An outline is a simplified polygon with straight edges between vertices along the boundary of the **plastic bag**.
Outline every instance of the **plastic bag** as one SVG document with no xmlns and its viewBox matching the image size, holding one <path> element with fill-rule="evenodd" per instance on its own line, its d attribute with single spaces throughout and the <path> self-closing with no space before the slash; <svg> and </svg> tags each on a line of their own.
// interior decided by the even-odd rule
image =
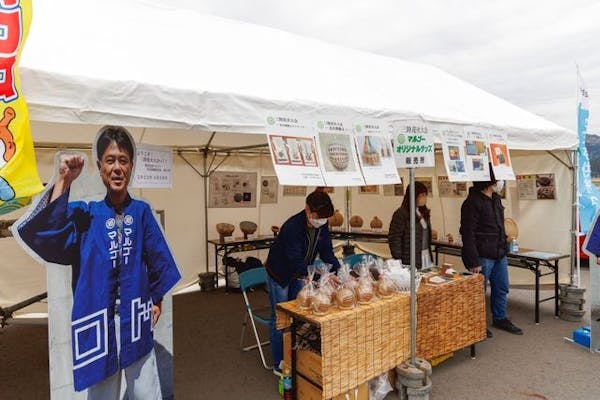
<svg viewBox="0 0 600 400">
<path fill-rule="evenodd" d="M 356 290 L 358 283 L 356 279 L 350 274 L 350 267 L 347 263 L 343 263 L 338 271 L 337 276 L 340 283 L 335 293 L 335 301 L 339 309 L 350 309 L 355 307 L 356 303 Z"/>
<path fill-rule="evenodd" d="M 369 381 L 369 400 L 383 400 L 389 392 L 393 391 L 393 387 L 391 385 L 388 378 L 388 372 L 374 378 Z"/>
<path fill-rule="evenodd" d="M 361 262 L 358 267 L 359 269 L 359 277 L 358 286 L 356 290 L 357 300 L 359 304 L 366 304 L 375 299 L 375 291 L 373 283 L 374 283 L 370 272 L 368 263 L 364 262 Z"/>
<path fill-rule="evenodd" d="M 309 265 L 307 268 L 308 276 L 305 280 L 302 288 L 299 292 L 296 298 L 296 303 L 298 307 L 303 310 L 310 309 L 311 302 L 316 292 L 313 279 L 316 271 L 315 266 Z"/>
<path fill-rule="evenodd" d="M 378 263 L 377 268 L 379 273 L 377 283 L 377 295 L 382 298 L 387 298 L 392 296 L 398 291 L 398 287 L 394 281 L 391 277 L 391 271 L 382 263 Z"/>
</svg>

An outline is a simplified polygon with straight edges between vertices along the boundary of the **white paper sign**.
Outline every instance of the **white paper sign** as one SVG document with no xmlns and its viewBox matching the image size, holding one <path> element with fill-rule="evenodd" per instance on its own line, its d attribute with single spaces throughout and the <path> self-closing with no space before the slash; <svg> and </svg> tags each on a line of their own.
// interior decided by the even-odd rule
<svg viewBox="0 0 600 400">
<path fill-rule="evenodd" d="M 134 175 L 132 181 L 132 187 L 137 188 L 172 188 L 172 149 L 168 147 L 158 146 L 143 144 L 136 144 L 136 155 Z"/>
<path fill-rule="evenodd" d="M 434 146 L 434 135 L 426 122 L 419 120 L 407 120 L 393 123 L 392 125 L 394 141 L 394 147 L 395 159 L 397 167 L 402 168 L 431 167 L 435 167 Z"/>
<path fill-rule="evenodd" d="M 480 129 L 470 127 L 466 129 L 466 137 L 464 142 L 466 157 L 466 170 L 471 181 L 490 181 L 489 164 L 489 159 L 487 145 L 487 133 Z"/>
<path fill-rule="evenodd" d="M 326 186 L 360 186 L 365 184 L 358 160 L 355 145 L 354 136 L 351 124 L 338 118 L 323 118 L 316 121 L 315 126 L 315 130 L 318 140 L 318 150 Z"/>
<path fill-rule="evenodd" d="M 465 164 L 466 166 L 465 142 L 466 136 L 462 128 L 458 127 L 444 126 L 440 128 L 441 130 L 441 135 L 444 163 L 448 176 L 448 180 L 451 182 L 469 181 L 469 175 L 466 170 Z"/>
<path fill-rule="evenodd" d="M 491 132 L 488 134 L 489 142 L 489 150 L 492 166 L 496 179 L 509 180 L 516 180 L 515 175 L 513 170 L 508 147 L 507 146 L 507 137 L 506 133 L 498 132 Z"/>
<path fill-rule="evenodd" d="M 272 161 L 280 184 L 285 185 L 325 186 L 325 182 L 320 166 L 311 122 L 297 116 L 273 112 L 265 118 L 265 124 Z"/>
<path fill-rule="evenodd" d="M 367 185 L 392 184 L 401 182 L 396 166 L 395 162 L 391 135 L 385 123 L 374 120 L 366 120 L 354 123 L 355 141 L 361 167 L 365 181 Z"/>
</svg>

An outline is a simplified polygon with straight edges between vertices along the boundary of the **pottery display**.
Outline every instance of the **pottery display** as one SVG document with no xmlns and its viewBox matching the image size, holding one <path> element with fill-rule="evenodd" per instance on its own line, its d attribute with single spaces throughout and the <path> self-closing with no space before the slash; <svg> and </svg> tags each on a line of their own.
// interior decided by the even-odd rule
<svg viewBox="0 0 600 400">
<path fill-rule="evenodd" d="M 354 228 L 359 228 L 363 226 L 363 222 L 364 222 L 362 217 L 357 215 L 355 215 L 350 218 L 350 226 Z"/>
<path fill-rule="evenodd" d="M 371 220 L 370 225 L 370 227 L 373 229 L 382 229 L 383 225 L 383 221 L 376 216 Z"/>
<path fill-rule="evenodd" d="M 331 142 L 327 147 L 327 154 L 330 161 L 334 168 L 341 171 L 346 169 L 349 165 L 350 157 L 347 147 L 343 143 L 335 142 Z"/>
<path fill-rule="evenodd" d="M 275 235 L 276 237 L 280 230 L 280 228 L 281 227 L 273 225 L 275 226 L 271 226 L 271 230 L 274 235 L 274 237 Z"/>
<path fill-rule="evenodd" d="M 227 223 L 219 223 L 216 225 L 216 229 L 219 234 L 219 237 L 222 242 L 226 236 L 232 236 L 233 231 L 235 230 L 235 226 L 231 224 Z"/>
<path fill-rule="evenodd" d="M 336 209 L 334 213 L 330 218 L 329 216 L 329 224 L 331 227 L 335 227 L 342 226 L 344 221 L 344 218 L 342 214 Z"/>
<path fill-rule="evenodd" d="M 244 239 L 247 239 L 249 234 L 252 234 L 256 232 L 257 228 L 257 224 L 253 222 L 249 221 L 242 221 L 240 224 L 240 228 L 244 234 Z"/>
</svg>

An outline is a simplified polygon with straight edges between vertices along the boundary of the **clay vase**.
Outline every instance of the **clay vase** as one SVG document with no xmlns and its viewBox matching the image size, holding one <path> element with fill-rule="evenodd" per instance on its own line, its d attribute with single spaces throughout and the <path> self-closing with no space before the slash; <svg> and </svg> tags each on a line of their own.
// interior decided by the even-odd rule
<svg viewBox="0 0 600 400">
<path fill-rule="evenodd" d="M 371 220 L 370 225 L 370 227 L 373 229 L 382 229 L 383 225 L 383 221 L 376 216 Z"/>
<path fill-rule="evenodd" d="M 235 226 L 231 224 L 227 223 L 219 223 L 216 225 L 216 229 L 219 234 L 220 241 L 224 241 L 224 237 L 231 236 L 234 230 L 235 230 Z"/>
<path fill-rule="evenodd" d="M 433 241 L 437 241 L 438 239 L 438 234 L 437 230 L 433 229 L 432 230 L 432 239 Z"/>
<path fill-rule="evenodd" d="M 242 221 L 240 224 L 240 228 L 244 234 L 244 239 L 247 239 L 249 234 L 252 234 L 256 232 L 257 228 L 257 224 L 253 222 L 249 221 Z"/>
<path fill-rule="evenodd" d="M 329 218 L 329 225 L 332 227 L 338 227 L 343 225 L 344 219 L 343 215 L 338 211 L 340 210 L 335 210 L 335 213 L 330 217 Z"/>
<path fill-rule="evenodd" d="M 271 230 L 274 236 L 277 236 L 278 232 L 279 234 L 280 228 L 279 226 L 278 226 L 271 226 Z"/>
<path fill-rule="evenodd" d="M 350 218 L 350 226 L 353 228 L 359 228 L 363 226 L 363 222 L 364 222 L 362 217 L 357 215 L 355 215 Z"/>
</svg>

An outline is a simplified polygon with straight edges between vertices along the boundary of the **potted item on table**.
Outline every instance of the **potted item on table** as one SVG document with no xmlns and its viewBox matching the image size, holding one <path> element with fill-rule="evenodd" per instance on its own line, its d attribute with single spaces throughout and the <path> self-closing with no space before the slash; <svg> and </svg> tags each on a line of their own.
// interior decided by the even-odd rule
<svg viewBox="0 0 600 400">
<path fill-rule="evenodd" d="M 438 234 L 437 230 L 433 229 L 431 230 L 432 234 L 432 239 L 433 241 L 437 241 L 438 239 Z"/>
<path fill-rule="evenodd" d="M 334 213 L 330 218 L 329 216 L 329 223 L 330 227 L 340 227 L 343 225 L 344 219 L 343 215 L 336 209 Z"/>
<path fill-rule="evenodd" d="M 280 230 L 280 227 L 278 226 L 273 225 L 272 227 L 271 225 L 271 230 L 274 236 L 276 237 Z"/>
<path fill-rule="evenodd" d="M 380 220 L 377 216 L 373 216 L 375 217 L 371 220 L 370 225 L 371 228 L 377 230 L 381 230 L 383 226 L 383 223 L 381 219 Z"/>
<path fill-rule="evenodd" d="M 452 234 L 450 233 L 449 232 L 446 236 L 447 242 L 449 243 L 453 243 L 454 239 Z"/>
<path fill-rule="evenodd" d="M 216 229 L 219 234 L 220 241 L 224 241 L 226 236 L 227 237 L 232 236 L 233 231 L 235 230 L 235 226 L 231 224 L 227 223 L 219 223 L 216 225 Z"/>
<path fill-rule="evenodd" d="M 350 218 L 350 226 L 353 228 L 360 228 L 363 226 L 363 222 L 364 222 L 362 217 L 358 215 L 355 215 Z"/>
<path fill-rule="evenodd" d="M 248 239 L 248 235 L 253 234 L 256 232 L 257 228 L 257 224 L 253 222 L 249 221 L 242 221 L 240 224 L 240 228 L 244 234 L 244 239 Z"/>
</svg>

